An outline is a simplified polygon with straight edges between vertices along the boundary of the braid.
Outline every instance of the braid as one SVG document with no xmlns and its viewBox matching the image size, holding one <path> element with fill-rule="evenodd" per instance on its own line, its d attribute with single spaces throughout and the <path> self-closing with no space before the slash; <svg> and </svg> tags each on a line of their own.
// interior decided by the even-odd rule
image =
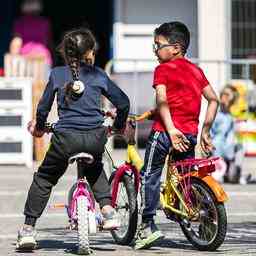
<svg viewBox="0 0 256 256">
<path fill-rule="evenodd" d="M 83 93 L 85 87 L 82 81 L 79 80 L 79 76 L 80 64 L 84 58 L 85 54 L 90 50 L 94 50 L 96 43 L 95 38 L 90 30 L 86 29 L 79 29 L 77 30 L 73 30 L 65 34 L 62 42 L 59 48 L 59 50 L 70 69 L 72 77 L 72 81 L 67 83 L 64 88 L 65 90 L 65 103 L 68 105 L 71 99 L 76 100 L 80 98 Z"/>
<path fill-rule="evenodd" d="M 72 76 L 72 79 L 73 81 L 66 84 L 65 89 L 65 101 L 66 105 L 69 105 L 70 99 L 71 101 L 73 91 L 74 83 L 75 81 L 79 81 L 79 75 L 80 59 L 79 52 L 77 48 L 77 39 L 74 37 L 68 37 L 67 40 L 65 50 L 66 59 L 67 63 L 70 68 Z"/>
<path fill-rule="evenodd" d="M 79 69 L 81 58 L 78 48 L 78 44 L 77 39 L 76 37 L 71 37 L 70 35 L 67 40 L 65 50 L 65 54 L 67 59 L 67 63 L 69 66 L 71 70 L 73 81 L 78 81 L 79 79 Z"/>
</svg>

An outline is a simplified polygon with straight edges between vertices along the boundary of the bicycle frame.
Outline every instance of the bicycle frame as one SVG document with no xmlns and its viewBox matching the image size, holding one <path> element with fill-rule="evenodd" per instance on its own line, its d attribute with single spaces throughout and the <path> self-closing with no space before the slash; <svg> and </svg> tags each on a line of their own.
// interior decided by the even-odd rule
<svg viewBox="0 0 256 256">
<path fill-rule="evenodd" d="M 119 187 L 120 182 L 124 174 L 130 175 L 134 175 L 135 187 L 136 192 L 138 193 L 139 189 L 140 179 L 139 173 L 143 165 L 143 161 L 140 156 L 136 149 L 135 145 L 128 144 L 127 149 L 127 158 L 126 163 L 125 163 L 119 167 L 117 169 L 113 175 L 115 175 L 114 177 L 114 181 L 112 189 L 112 206 L 114 207 L 116 206 L 117 194 Z"/>
<path fill-rule="evenodd" d="M 185 217 L 193 216 L 194 213 L 187 204 L 186 199 L 186 195 L 183 196 L 181 192 L 177 189 L 178 185 L 182 183 L 185 179 L 196 178 L 200 179 L 206 183 L 214 194 L 218 202 L 227 202 L 228 198 L 224 190 L 220 184 L 209 174 L 215 170 L 214 161 L 218 159 L 216 158 L 212 159 L 198 160 L 187 160 L 187 162 L 191 161 L 191 167 L 194 162 L 199 161 L 204 162 L 205 165 L 200 166 L 199 170 L 189 170 L 186 174 L 182 175 L 178 174 L 176 167 L 181 165 L 182 161 L 175 163 L 168 161 L 168 167 L 165 181 L 162 185 L 160 193 L 160 201 L 163 208 L 175 213 L 180 216 Z M 180 203 L 183 207 L 181 211 L 175 207 L 177 202 L 174 203 L 176 198 Z M 175 178 L 177 184 L 174 183 Z M 185 190 L 182 191 L 186 194 Z"/>
<path fill-rule="evenodd" d="M 86 180 L 84 179 L 79 178 L 77 182 L 77 186 L 73 194 L 70 208 L 68 208 L 68 214 L 70 218 L 71 222 L 77 220 L 77 201 L 80 196 L 84 196 L 87 198 L 88 204 L 88 209 L 94 211 L 95 211 L 95 203 L 91 196 L 90 192 L 87 190 L 86 185 Z"/>
<path fill-rule="evenodd" d="M 162 189 L 165 188 L 165 193 L 160 192 L 160 202 L 163 208 L 171 211 L 181 216 L 188 217 L 188 215 L 193 214 L 190 209 L 187 205 L 181 193 L 178 189 L 176 184 L 174 183 L 173 178 L 174 173 L 170 171 L 171 166 L 171 162 L 169 158 L 168 164 L 168 168 L 166 178 L 164 184 L 162 184 Z M 127 156 L 126 163 L 122 165 L 118 168 L 114 174 L 115 178 L 112 191 L 112 205 L 115 206 L 116 204 L 116 199 L 120 181 L 122 177 L 125 173 L 129 175 L 134 175 L 136 191 L 138 192 L 140 179 L 139 174 L 143 166 L 143 161 L 140 156 L 136 148 L 136 144 L 134 143 L 134 139 L 132 139 L 133 143 L 129 143 L 128 140 L 127 153 L 126 151 Z M 179 182 L 183 179 L 190 177 L 197 178 L 201 180 L 206 183 L 214 194 L 218 202 L 226 202 L 228 198 L 224 190 L 220 184 L 209 174 L 214 171 L 215 165 L 211 164 L 203 166 L 197 170 L 192 170 L 185 175 L 182 176 L 178 175 Z M 149 111 L 144 113 L 140 116 L 133 116 L 132 119 L 134 121 L 141 121 L 150 117 L 153 113 L 153 111 Z M 180 210 L 178 209 L 170 203 L 170 198 L 174 198 L 174 197 L 178 198 L 184 209 Z M 134 130 L 136 127 L 134 125 Z"/>
<path fill-rule="evenodd" d="M 140 177 L 139 173 L 143 165 L 143 161 L 138 152 L 136 149 L 136 145 L 134 137 L 135 133 L 136 126 L 136 122 L 141 121 L 147 118 L 152 115 L 152 111 L 148 111 L 139 116 L 130 116 L 129 119 L 128 123 L 131 122 L 130 125 L 131 125 L 134 132 L 130 133 L 130 137 L 128 140 L 127 153 L 126 151 L 127 157 L 126 162 L 122 165 L 120 167 L 116 168 L 116 171 L 111 175 L 114 175 L 114 181 L 112 189 L 112 206 L 114 207 L 116 206 L 117 194 L 119 187 L 120 182 L 122 178 L 125 174 L 134 176 L 135 187 L 137 194 L 139 190 L 140 178 Z"/>
</svg>

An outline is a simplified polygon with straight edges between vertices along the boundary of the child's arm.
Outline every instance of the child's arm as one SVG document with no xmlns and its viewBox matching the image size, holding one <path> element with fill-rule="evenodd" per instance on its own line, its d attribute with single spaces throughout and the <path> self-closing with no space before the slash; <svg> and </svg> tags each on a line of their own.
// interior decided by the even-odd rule
<svg viewBox="0 0 256 256">
<path fill-rule="evenodd" d="M 37 121 L 33 120 L 28 123 L 28 129 L 31 134 L 32 135 L 36 137 L 42 137 L 44 133 L 45 123 L 47 119 L 49 113 L 51 109 L 52 104 L 54 100 L 55 95 L 53 79 L 51 73 L 50 77 L 43 94 L 39 102 L 37 107 L 36 120 Z"/>
<path fill-rule="evenodd" d="M 107 90 L 103 91 L 103 95 L 116 107 L 116 117 L 113 125 L 114 129 L 118 130 L 122 130 L 124 129 L 126 125 L 126 121 L 129 113 L 130 107 L 130 102 L 128 97 L 113 81 L 108 78 L 107 85 Z"/>
<path fill-rule="evenodd" d="M 219 103 L 218 98 L 216 94 L 211 85 L 209 85 L 203 88 L 203 94 L 204 98 L 208 101 L 208 104 L 205 119 L 203 124 L 201 136 L 200 143 L 202 150 L 206 153 L 210 153 L 213 149 L 215 147 L 213 147 L 210 135 L 210 130 L 216 115 Z"/>
<path fill-rule="evenodd" d="M 45 127 L 45 123 L 47 119 L 49 113 L 51 109 L 54 99 L 55 95 L 54 84 L 52 74 L 51 74 L 48 82 L 45 89 L 43 94 L 39 102 L 37 107 L 36 122 L 36 128 L 39 130 L 43 130 Z"/>
<path fill-rule="evenodd" d="M 167 101 L 166 92 L 166 86 L 161 84 L 156 86 L 156 98 L 157 108 L 161 118 L 163 122 L 170 137 L 171 141 L 173 145 L 173 148 L 181 152 L 183 152 L 187 151 L 188 147 L 188 143 L 189 143 L 187 139 L 182 132 L 175 128 L 174 124 L 173 124 L 169 108 Z"/>
</svg>

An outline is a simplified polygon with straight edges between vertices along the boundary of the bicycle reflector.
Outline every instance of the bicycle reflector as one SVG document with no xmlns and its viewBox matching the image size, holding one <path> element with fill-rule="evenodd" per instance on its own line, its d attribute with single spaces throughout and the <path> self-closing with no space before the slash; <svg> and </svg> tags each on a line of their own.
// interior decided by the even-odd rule
<svg viewBox="0 0 256 256">
<path fill-rule="evenodd" d="M 175 166 L 182 170 L 183 174 L 185 172 L 191 172 L 192 170 L 196 170 L 203 175 L 205 175 L 211 173 L 215 171 L 215 164 L 218 159 L 219 161 L 219 157 L 211 157 L 213 158 L 203 159 L 188 159 L 179 161 L 175 163 Z"/>
<path fill-rule="evenodd" d="M 207 174 L 210 173 L 214 172 L 216 169 L 215 165 L 215 161 L 218 159 L 214 158 L 212 159 L 207 159 L 203 160 L 201 164 L 199 162 L 199 167 L 198 171 L 201 173 Z"/>
</svg>

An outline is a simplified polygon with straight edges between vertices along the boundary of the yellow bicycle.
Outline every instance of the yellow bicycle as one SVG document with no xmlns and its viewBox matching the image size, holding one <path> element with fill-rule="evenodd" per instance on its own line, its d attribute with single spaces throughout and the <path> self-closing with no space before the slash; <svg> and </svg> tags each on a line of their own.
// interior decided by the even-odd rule
<svg viewBox="0 0 256 256">
<path fill-rule="evenodd" d="M 166 177 L 161 186 L 160 193 L 160 200 L 161 208 L 169 220 L 177 222 L 180 226 L 184 234 L 194 247 L 200 250 L 209 251 L 214 251 L 222 244 L 226 236 L 227 222 L 226 210 L 224 204 L 227 199 L 227 195 L 222 187 L 210 174 L 215 171 L 215 163 L 219 158 L 197 159 L 191 159 L 174 162 L 170 153 L 167 163 L 168 163 Z M 140 177 L 139 173 L 143 165 L 143 162 L 137 150 L 134 137 L 136 126 L 136 122 L 148 119 L 152 116 L 153 112 L 149 111 L 139 116 L 130 116 L 128 121 L 129 131 L 126 138 L 128 143 L 127 148 L 127 157 L 126 161 L 123 165 L 116 167 L 110 178 L 110 182 L 112 186 L 112 203 L 122 217 L 122 225 L 120 229 L 112 231 L 112 235 L 115 241 L 120 244 L 130 244 L 134 238 L 137 230 L 138 210 L 137 196 L 139 191 Z"/>
</svg>

